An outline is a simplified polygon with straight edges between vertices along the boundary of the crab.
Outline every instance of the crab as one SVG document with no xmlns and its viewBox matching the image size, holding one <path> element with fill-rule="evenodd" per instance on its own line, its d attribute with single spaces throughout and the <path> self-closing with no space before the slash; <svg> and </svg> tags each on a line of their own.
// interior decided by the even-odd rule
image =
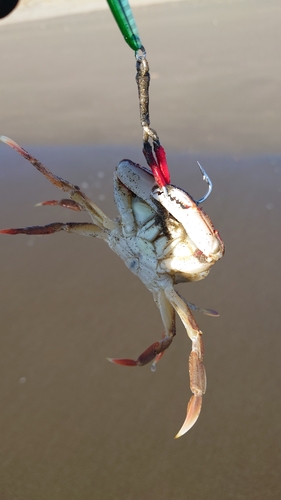
<svg viewBox="0 0 281 500">
<path fill-rule="evenodd" d="M 151 362 L 153 370 L 166 349 L 170 346 L 176 333 L 175 320 L 175 312 L 177 312 L 191 341 L 191 352 L 189 358 L 190 387 L 192 395 L 188 403 L 186 417 L 181 428 L 175 437 L 179 437 L 186 433 L 195 423 L 201 411 L 202 397 L 206 389 L 206 376 L 203 361 L 203 349 L 202 334 L 190 310 L 195 309 L 210 315 L 217 315 L 214 311 L 198 308 L 184 299 L 173 286 L 179 283 L 197 281 L 206 277 L 214 263 L 224 255 L 224 245 L 219 234 L 208 217 L 198 205 L 205 200 L 210 191 L 211 182 L 203 168 L 199 165 L 204 179 L 209 181 L 209 192 L 200 200 L 196 201 L 185 191 L 171 184 L 162 146 L 155 148 L 157 160 L 153 160 L 152 152 L 147 148 L 144 153 L 151 170 L 127 159 L 122 161 L 117 165 L 114 175 L 114 198 L 119 214 L 115 221 L 109 218 L 76 186 L 50 172 L 45 166 L 12 140 L 1 135 L 0 139 L 19 153 L 26 159 L 53 184 L 68 194 L 70 199 L 43 202 L 42 205 L 61 205 L 69 209 L 87 212 L 93 222 L 79 223 L 53 223 L 43 226 L 3 229 L 0 233 L 13 235 L 20 234 L 36 235 L 51 234 L 61 231 L 91 237 L 102 238 L 152 293 L 160 312 L 164 328 L 162 339 L 153 343 L 136 359 L 106 358 L 112 363 L 127 366 L 142 366 Z"/>
</svg>

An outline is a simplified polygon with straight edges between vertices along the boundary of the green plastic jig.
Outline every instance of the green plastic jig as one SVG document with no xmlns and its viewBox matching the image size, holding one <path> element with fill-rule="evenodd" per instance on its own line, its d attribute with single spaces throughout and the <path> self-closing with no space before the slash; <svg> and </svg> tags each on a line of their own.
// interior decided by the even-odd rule
<svg viewBox="0 0 281 500">
<path fill-rule="evenodd" d="M 107 2 L 123 36 L 128 45 L 136 52 L 139 50 L 143 49 L 143 47 L 139 35 L 132 11 L 129 4 L 128 0 L 107 0 Z"/>
</svg>

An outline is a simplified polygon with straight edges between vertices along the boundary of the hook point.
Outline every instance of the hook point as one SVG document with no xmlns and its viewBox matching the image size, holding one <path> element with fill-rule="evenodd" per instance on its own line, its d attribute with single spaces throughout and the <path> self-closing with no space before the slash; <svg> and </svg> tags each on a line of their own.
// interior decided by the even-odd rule
<svg viewBox="0 0 281 500">
<path fill-rule="evenodd" d="M 198 160 L 197 162 L 198 166 L 201 172 L 203 179 L 208 185 L 208 190 L 206 194 L 203 197 L 196 201 L 197 206 L 198 205 L 202 203 L 208 198 L 212 191 L 212 187 L 213 188 L 211 180 L 206 172 L 199 162 Z"/>
</svg>

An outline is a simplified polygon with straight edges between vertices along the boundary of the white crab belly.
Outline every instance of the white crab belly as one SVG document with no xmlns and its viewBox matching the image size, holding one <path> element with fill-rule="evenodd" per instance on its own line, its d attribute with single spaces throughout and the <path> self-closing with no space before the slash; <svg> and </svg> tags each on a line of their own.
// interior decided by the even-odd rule
<svg viewBox="0 0 281 500">
<path fill-rule="evenodd" d="M 160 289 L 159 282 L 161 278 L 161 274 L 158 273 L 158 261 L 155 252 L 154 245 L 149 241 L 137 236 L 125 237 L 121 234 L 119 230 L 112 231 L 108 239 L 108 245 L 124 262 L 131 272 L 140 278 L 141 280 L 150 291 L 155 291 Z"/>
</svg>

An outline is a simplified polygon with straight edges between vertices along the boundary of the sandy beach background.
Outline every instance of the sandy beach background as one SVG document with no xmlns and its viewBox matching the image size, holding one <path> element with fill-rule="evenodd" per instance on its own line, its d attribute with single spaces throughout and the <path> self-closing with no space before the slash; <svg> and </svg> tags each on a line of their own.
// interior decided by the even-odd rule
<svg viewBox="0 0 281 500">
<path fill-rule="evenodd" d="M 108 10 L 108 5 L 106 0 L 20 0 L 15 10 L 9 16 L 4 19 L 2 24 L 12 24 L 34 20 L 52 18 L 68 15 L 72 15 L 97 11 Z M 163 4 L 172 2 L 170 0 L 131 0 L 130 5 L 132 8 L 140 6 Z M 194 0 L 176 0 L 179 1 L 183 1 L 194 2 Z"/>
<path fill-rule="evenodd" d="M 178 320 L 178 335 L 153 374 L 148 367 L 132 370 L 108 364 L 105 356 L 134 357 L 163 334 L 159 314 L 149 293 L 102 242 L 66 234 L 41 237 L 1 237 L 0 333 L 0 500 L 91 500 L 95 499 L 162 500 L 210 499 L 219 500 L 259 500 L 280 498 L 281 427 L 280 310 L 281 109 L 280 102 L 281 8 L 279 0 L 259 0 L 223 2 L 198 0 L 135 6 L 134 12 L 151 68 L 151 121 L 167 151 L 173 181 L 198 198 L 206 191 L 195 162 L 199 159 L 213 181 L 214 191 L 204 206 L 226 243 L 226 254 L 202 283 L 179 285 L 180 292 L 191 302 L 220 311 L 220 318 L 196 317 L 203 332 L 208 385 L 199 421 L 187 435 L 175 442 L 173 438 L 182 423 L 190 394 L 187 361 L 191 344 Z M 112 198 L 112 172 L 117 162 L 126 157 L 143 163 L 133 54 L 122 39 L 109 12 L 104 10 L 18 22 L 0 22 L 0 133 L 12 137 L 56 173 L 78 185 L 110 216 L 116 214 Z M 82 215 L 54 207 L 33 207 L 37 202 L 62 196 L 34 168 L 5 145 L 0 145 L 0 227 L 13 227 L 85 219 Z"/>
</svg>

